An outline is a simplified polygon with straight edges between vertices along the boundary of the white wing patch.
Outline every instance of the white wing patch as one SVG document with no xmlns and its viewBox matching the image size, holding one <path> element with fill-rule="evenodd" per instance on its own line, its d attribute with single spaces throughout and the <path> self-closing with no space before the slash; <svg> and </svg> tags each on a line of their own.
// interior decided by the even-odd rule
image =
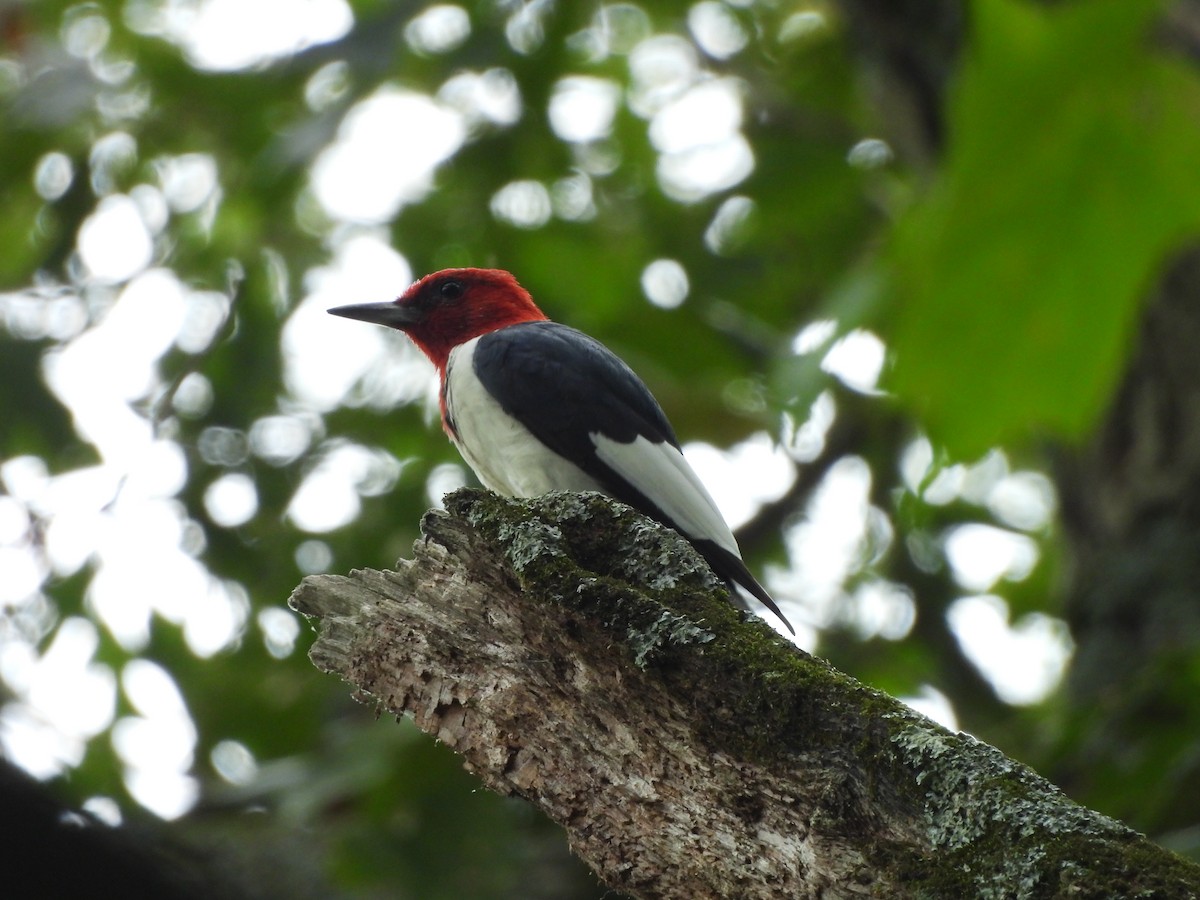
<svg viewBox="0 0 1200 900">
<path fill-rule="evenodd" d="M 507 413 L 486 389 L 475 374 L 472 357 L 479 337 L 452 349 L 447 364 L 447 408 L 459 437 L 455 442 L 464 459 L 484 485 L 497 493 L 518 497 L 535 497 L 554 490 L 603 491 L 601 485 L 573 463 L 551 450 L 518 421 Z"/>
<path fill-rule="evenodd" d="M 640 435 L 631 443 L 621 443 L 596 432 L 590 436 L 599 458 L 660 508 L 689 538 L 710 540 L 741 559 L 741 554 L 733 534 L 705 487 L 679 450 L 668 442 L 654 443 Z"/>
<path fill-rule="evenodd" d="M 555 490 L 610 492 L 583 470 L 542 443 L 524 425 L 504 411 L 474 373 L 473 356 L 479 337 L 453 348 L 447 363 L 446 405 L 458 436 L 455 443 L 464 459 L 485 486 L 506 496 L 533 497 Z M 589 434 L 598 458 L 654 503 L 690 539 L 710 540 L 740 558 L 741 554 L 733 534 L 703 484 L 678 449 L 666 442 L 655 443 L 640 435 L 631 443 L 621 443 L 596 432 Z"/>
</svg>

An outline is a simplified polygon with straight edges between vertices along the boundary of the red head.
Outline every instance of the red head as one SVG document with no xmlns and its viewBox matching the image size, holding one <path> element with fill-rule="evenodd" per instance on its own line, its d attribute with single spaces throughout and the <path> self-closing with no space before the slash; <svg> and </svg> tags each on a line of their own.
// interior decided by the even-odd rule
<svg viewBox="0 0 1200 900">
<path fill-rule="evenodd" d="M 393 327 L 405 332 L 443 373 L 449 353 L 455 346 L 505 326 L 547 318 L 509 272 L 492 269 L 461 268 L 443 270 L 426 276 L 413 284 L 396 301 L 339 307 L 329 310 L 332 314 Z"/>
</svg>

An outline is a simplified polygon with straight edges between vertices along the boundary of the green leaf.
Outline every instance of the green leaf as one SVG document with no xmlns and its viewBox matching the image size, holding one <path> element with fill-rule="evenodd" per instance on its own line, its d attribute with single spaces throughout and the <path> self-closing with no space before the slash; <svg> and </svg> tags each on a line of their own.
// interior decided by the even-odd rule
<svg viewBox="0 0 1200 900">
<path fill-rule="evenodd" d="M 891 388 L 922 417 L 933 438 L 959 457 L 974 457 L 996 443 L 1026 439 L 1035 433 L 1078 439 L 1092 428 L 1124 367 L 1143 294 L 1166 255 L 1200 227 L 1199 131 L 1200 85 L 1182 65 L 1165 57 L 1150 35 L 1157 4 L 1114 0 L 1049 8 L 1011 0 L 986 0 L 975 5 L 975 35 L 950 107 L 948 158 L 944 176 L 898 224 L 891 250 L 896 302 L 892 341 L 898 358 Z"/>
</svg>

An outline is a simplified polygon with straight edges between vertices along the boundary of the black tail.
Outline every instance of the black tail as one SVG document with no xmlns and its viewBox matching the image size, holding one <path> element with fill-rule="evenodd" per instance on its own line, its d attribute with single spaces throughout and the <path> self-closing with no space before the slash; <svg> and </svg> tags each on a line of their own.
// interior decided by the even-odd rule
<svg viewBox="0 0 1200 900">
<path fill-rule="evenodd" d="M 783 614 L 771 596 L 753 576 L 739 555 L 719 545 L 711 539 L 693 539 L 643 493 L 636 488 L 627 480 L 597 458 L 591 456 L 590 464 L 584 467 L 586 472 L 603 483 L 605 492 L 662 524 L 670 527 L 690 542 L 707 562 L 715 573 L 731 585 L 738 584 L 773 612 L 783 623 L 792 635 L 796 634 L 795 629 Z M 678 450 L 678 444 L 672 439 L 672 443 Z"/>
<path fill-rule="evenodd" d="M 780 619 L 792 635 L 796 634 L 795 629 L 783 614 L 771 596 L 753 576 L 741 558 L 710 540 L 693 540 L 688 538 L 709 564 L 715 573 L 729 583 L 739 585 L 763 604 Z"/>
</svg>

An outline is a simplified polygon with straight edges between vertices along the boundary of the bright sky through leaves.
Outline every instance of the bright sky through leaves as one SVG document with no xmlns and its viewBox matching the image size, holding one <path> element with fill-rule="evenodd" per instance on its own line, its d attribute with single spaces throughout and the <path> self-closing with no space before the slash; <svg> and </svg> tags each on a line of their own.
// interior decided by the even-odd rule
<svg viewBox="0 0 1200 900">
<path fill-rule="evenodd" d="M 41 584 L 94 566 L 87 607 L 118 645 L 134 654 L 145 647 L 156 618 L 177 625 L 194 656 L 209 658 L 243 641 L 260 641 L 277 658 L 291 653 L 300 632 L 295 617 L 280 608 L 253 613 L 244 587 L 204 566 L 205 535 L 179 498 L 189 476 L 187 459 L 171 433 L 155 433 L 146 405 L 167 387 L 160 363 L 172 349 L 200 355 L 218 340 L 232 301 L 219 285 L 191 285 L 163 263 L 167 226 L 191 214 L 202 229 L 231 197 L 216 159 L 202 150 L 160 157 L 116 127 L 94 141 L 91 178 L 100 199 L 76 237 L 79 282 L 52 299 L 34 293 L 0 298 L 10 331 L 66 341 L 45 360 L 44 378 L 98 458 L 93 465 L 54 475 L 34 456 L 8 459 L 0 467 L 0 563 L 3 599 L 33 618 L 47 616 Z M 392 83 L 356 101 L 308 171 L 308 221 L 319 223 L 321 252 L 293 286 L 280 340 L 287 397 L 246 430 L 206 427 L 196 449 L 209 465 L 283 467 L 322 442 L 326 452 L 296 478 L 286 521 L 312 536 L 296 549 L 297 574 L 322 570 L 332 563 L 325 536 L 356 521 L 366 498 L 386 494 L 404 475 L 404 460 L 328 430 L 326 419 L 342 407 L 390 410 L 416 403 L 432 414 L 436 400 L 430 366 L 403 338 L 379 328 L 329 318 L 331 305 L 393 299 L 417 276 L 385 226 L 439 188 L 438 171 L 487 129 L 510 128 L 529 115 L 512 71 L 456 69 L 432 94 Z M 594 59 L 621 55 L 629 83 L 581 72 L 557 80 L 540 115 L 577 163 L 556 181 L 515 174 L 477 211 L 539 240 L 538 230 L 555 220 L 585 222 L 596 216 L 595 182 L 620 161 L 608 142 L 621 115 L 637 118 L 655 155 L 654 188 L 686 208 L 737 189 L 755 173 L 756 157 L 746 134 L 746 86 L 706 62 L 736 57 L 752 37 L 726 5 L 701 1 L 687 15 L 688 36 L 652 33 L 645 13 L 628 3 L 600 8 L 591 26 L 572 39 Z M 16 698 L 0 711 L 0 741 L 13 759 L 42 778 L 80 764 L 87 740 L 109 728 L 132 795 L 160 817 L 179 817 L 195 801 L 196 728 L 171 673 L 142 658 L 116 670 L 96 660 L 99 634 L 89 619 L 65 621 L 42 656 L 21 640 L 0 641 L 0 676 Z M 930 504 L 974 497 L 1015 530 L 959 530 L 945 536 L 947 556 L 967 596 L 955 608 L 955 626 L 965 647 L 1014 703 L 1035 701 L 1056 684 L 1070 647 L 1052 619 L 1010 619 L 988 593 L 999 581 L 1024 577 L 1037 559 L 1027 532 L 1043 528 L 1053 512 L 1052 490 L 1037 473 L 935 467 L 929 443 L 917 440 L 905 459 L 904 477 Z M 835 465 L 802 517 L 785 525 L 787 564 L 764 573 L 809 648 L 821 629 L 848 622 L 863 635 L 898 641 L 914 626 L 915 603 L 901 588 L 881 580 L 848 581 L 894 540 L 885 516 L 870 501 L 872 474 L 865 460 L 850 456 Z M 252 71 L 348 33 L 352 10 L 341 0 L 211 0 L 129 4 L 131 27 L 175 42 L 198 70 Z M 739 525 L 788 490 L 836 417 L 835 403 L 826 392 L 781 443 L 760 431 L 726 449 L 693 440 L 684 450 L 732 524 Z M 876 392 L 885 367 L 886 346 L 873 332 L 859 328 L 841 334 L 832 320 L 804 330 L 791 345 L 856 392 Z M 678 259 L 648 256 L 627 289 L 654 315 L 675 315 L 706 292 Z M 240 470 L 209 479 L 200 492 L 207 517 L 218 528 L 236 530 L 254 521 L 264 505 L 254 478 Z M 402 31 L 413 53 L 450 54 L 471 36 L 471 17 L 462 7 L 442 4 L 418 13 Z M 713 254 L 734 247 L 755 213 L 755 200 L 736 194 L 723 198 L 703 235 Z M 67 25 L 70 52 L 100 67 L 108 35 L 103 17 L 87 12 Z M 333 108 L 347 92 L 347 69 L 332 61 L 309 78 L 302 102 L 315 111 Z M 79 175 L 64 154 L 45 155 L 32 174 L 39 197 L 58 198 Z M 200 364 L 173 396 L 176 414 L 199 414 L 217 400 Z M 257 763 L 246 746 L 231 740 L 214 747 L 212 763 L 230 782 L 250 776 Z M 535 3 L 511 14 L 506 32 L 514 49 L 526 54 L 544 38 Z M 151 157 L 157 180 L 122 193 L 105 185 L 139 157 Z M 464 480 L 461 465 L 434 467 L 425 485 L 432 503 Z M 847 167 L 883 166 L 891 151 L 878 140 L 848 149 Z M 1011 656 L 1038 660 L 1015 680 L 980 634 L 1002 635 Z M 50 524 L 43 538 L 51 571 L 31 549 L 28 508 Z M 794 40 L 824 24 L 811 10 L 791 25 Z M 948 722 L 954 714 L 931 693 L 922 701 Z M 88 307 L 98 324 L 85 329 Z"/>
</svg>

